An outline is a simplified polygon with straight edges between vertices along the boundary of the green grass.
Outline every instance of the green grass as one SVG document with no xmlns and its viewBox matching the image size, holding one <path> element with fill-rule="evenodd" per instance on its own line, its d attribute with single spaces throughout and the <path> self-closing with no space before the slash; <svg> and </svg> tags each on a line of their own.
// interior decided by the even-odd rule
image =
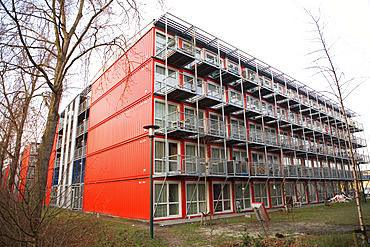
<svg viewBox="0 0 370 247">
<path fill-rule="evenodd" d="M 65 219 L 64 228 L 72 231 L 67 236 L 71 238 L 70 243 L 64 240 L 63 245 L 74 246 L 189 246 L 231 246 L 236 243 L 240 243 L 243 239 L 241 234 L 248 233 L 243 231 L 245 226 L 248 229 L 255 229 L 259 229 L 259 225 L 254 216 L 252 223 L 243 216 L 219 220 L 213 220 L 212 226 L 202 226 L 198 223 L 160 227 L 155 224 L 154 233 L 155 239 L 149 240 L 149 223 L 117 218 L 103 217 L 98 218 L 94 215 L 88 214 L 77 214 L 73 217 L 68 213 L 63 213 L 56 218 L 61 222 Z M 269 212 L 272 224 L 277 223 L 294 223 L 298 222 L 307 223 L 324 223 L 322 231 L 326 232 L 325 223 L 333 229 L 337 229 L 336 225 L 352 225 L 357 227 L 359 223 L 356 202 L 353 201 L 348 203 L 331 204 L 331 208 L 323 205 L 294 209 L 288 214 L 283 210 L 273 212 Z M 306 235 L 302 237 L 291 236 L 280 240 L 272 240 L 277 242 L 269 246 L 289 246 L 295 243 L 301 243 L 310 246 L 349 246 L 353 241 L 352 234 L 337 234 L 334 233 L 325 235 Z M 370 220 L 370 202 L 361 204 L 365 224 L 369 224 Z M 287 235 L 295 230 L 281 232 Z M 256 242 L 262 242 L 257 237 Z M 77 238 L 79 242 L 74 242 Z"/>
<path fill-rule="evenodd" d="M 292 213 L 288 214 L 283 214 L 279 212 L 274 212 L 269 214 L 272 222 L 278 222 L 291 221 L 294 219 L 295 222 L 312 223 L 317 222 L 321 222 L 329 224 L 348 224 L 357 225 L 359 224 L 359 220 L 356 202 L 352 201 L 347 203 L 337 203 L 331 204 L 331 207 L 325 206 L 323 205 L 307 207 L 297 209 L 293 209 Z M 364 222 L 370 222 L 370 202 L 367 203 L 361 203 L 362 210 Z"/>
</svg>

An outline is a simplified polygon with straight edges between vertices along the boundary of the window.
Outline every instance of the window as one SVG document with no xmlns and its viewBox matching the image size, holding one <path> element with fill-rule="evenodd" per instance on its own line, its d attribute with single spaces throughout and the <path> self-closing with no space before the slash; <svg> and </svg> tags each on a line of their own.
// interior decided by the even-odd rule
<svg viewBox="0 0 370 247">
<path fill-rule="evenodd" d="M 294 183 L 292 182 L 287 182 L 285 183 L 286 191 L 286 195 L 287 197 L 291 197 L 293 201 L 293 198 L 296 198 L 295 189 Z"/>
<path fill-rule="evenodd" d="M 235 184 L 235 202 L 236 211 L 240 211 L 250 209 L 251 205 L 251 198 L 250 187 L 249 183 L 245 183 L 237 182 Z"/>
<path fill-rule="evenodd" d="M 249 140 L 255 142 L 263 142 L 263 138 L 262 127 L 260 125 L 256 125 L 251 123 L 249 125 Z"/>
<path fill-rule="evenodd" d="M 231 188 L 230 183 L 213 183 L 213 202 L 214 212 L 222 212 L 231 211 Z"/>
<path fill-rule="evenodd" d="M 227 70 L 234 74 L 239 74 L 239 66 L 235 63 L 234 63 L 229 60 L 227 60 Z"/>
<path fill-rule="evenodd" d="M 266 208 L 269 207 L 268 200 L 268 196 L 267 192 L 266 183 L 262 183 L 256 182 L 252 185 L 254 185 L 254 201 L 257 202 L 263 202 L 263 203 Z"/>
<path fill-rule="evenodd" d="M 214 83 L 208 82 L 207 85 L 207 95 L 218 99 L 222 99 L 222 94 L 220 85 Z"/>
<path fill-rule="evenodd" d="M 200 173 L 204 173 L 205 171 L 206 157 L 205 147 L 203 146 L 199 146 L 199 151 L 197 145 L 195 144 L 190 143 L 186 143 L 185 146 L 185 172 L 188 173 L 195 173 L 200 171 Z M 201 159 L 200 160 L 200 166 L 201 167 L 197 168 L 197 158 Z M 200 152 L 199 156 L 197 152 Z"/>
<path fill-rule="evenodd" d="M 315 183 L 313 182 L 308 182 L 308 187 L 309 199 L 310 203 L 317 202 L 317 196 L 316 192 L 317 194 Z"/>
<path fill-rule="evenodd" d="M 283 197 L 282 188 L 282 184 L 278 182 L 272 182 L 270 183 L 270 187 L 271 197 L 272 207 L 281 206 L 283 206 Z"/>
<path fill-rule="evenodd" d="M 325 184 L 327 193 L 327 197 L 330 198 L 332 198 L 334 196 L 333 193 L 333 186 L 331 182 L 326 181 Z"/>
<path fill-rule="evenodd" d="M 232 154 L 232 158 L 235 162 L 235 172 L 240 175 L 248 175 L 249 173 L 249 166 L 247 152 L 244 150 L 233 149 Z"/>
<path fill-rule="evenodd" d="M 230 122 L 230 137 L 242 140 L 246 140 L 245 129 L 244 121 L 235 119 L 231 119 Z"/>
<path fill-rule="evenodd" d="M 271 128 L 265 128 L 266 139 L 266 143 L 269 144 L 273 145 L 277 145 L 277 139 L 276 130 Z"/>
<path fill-rule="evenodd" d="M 205 121 L 204 120 L 204 112 L 199 110 L 198 111 L 198 119 L 196 109 L 185 106 L 184 113 L 184 126 L 182 126 L 186 129 L 195 131 L 199 126 L 199 132 L 204 132 L 204 125 Z"/>
<path fill-rule="evenodd" d="M 189 42 L 182 40 L 182 50 L 190 54 L 193 54 L 194 52 L 194 45 Z"/>
<path fill-rule="evenodd" d="M 321 202 L 325 199 L 323 198 L 327 198 L 325 196 L 325 191 L 323 182 L 317 182 L 317 186 L 318 196 L 319 202 Z"/>
<path fill-rule="evenodd" d="M 283 159 L 283 165 L 285 166 L 292 165 L 292 161 L 290 156 L 284 156 Z"/>
<path fill-rule="evenodd" d="M 155 102 L 155 111 L 154 115 L 155 121 L 155 125 L 162 127 L 165 127 L 166 115 L 166 105 L 164 102 L 156 101 Z M 176 121 L 178 117 L 176 113 L 177 113 L 177 107 L 176 105 L 168 104 L 167 102 L 168 110 L 168 117 L 167 119 L 169 122 L 168 126 L 172 126 L 169 124 Z"/>
<path fill-rule="evenodd" d="M 215 114 L 210 114 L 210 116 L 208 130 L 210 134 L 220 136 L 224 136 L 225 134 L 225 129 L 224 122 L 221 115 Z"/>
<path fill-rule="evenodd" d="M 242 94 L 233 90 L 229 90 L 229 102 L 236 105 L 241 106 L 243 106 L 242 95 Z"/>
<path fill-rule="evenodd" d="M 179 204 L 180 204 L 179 200 L 180 196 L 179 184 L 177 183 L 168 183 L 162 184 L 160 183 L 156 183 L 154 187 L 155 193 L 154 201 L 155 205 L 155 213 L 154 217 L 159 218 L 173 216 L 180 216 Z"/>
<path fill-rule="evenodd" d="M 205 212 L 206 199 L 205 196 L 205 184 L 203 183 L 187 182 L 186 185 L 186 205 L 187 215 L 191 215 L 200 214 L 201 212 Z"/>
<path fill-rule="evenodd" d="M 168 149 L 169 155 L 167 160 L 166 158 L 165 149 L 165 142 L 157 140 L 156 142 L 155 140 L 155 167 L 154 172 L 157 173 L 165 173 L 166 171 L 166 163 L 168 159 L 168 162 L 168 172 L 178 172 L 181 170 L 180 169 L 178 161 L 178 143 L 170 142 L 168 142 Z"/>
<path fill-rule="evenodd" d="M 297 187 L 298 201 L 302 203 L 307 203 L 307 198 L 306 187 L 304 182 L 298 182 L 296 186 Z"/>
<path fill-rule="evenodd" d="M 156 32 L 156 53 L 157 55 L 159 51 L 163 48 L 164 48 L 164 47 L 166 43 L 166 35 L 159 32 Z"/>
<path fill-rule="evenodd" d="M 269 169 L 269 175 L 281 175 L 281 172 L 279 168 L 279 163 L 280 165 L 279 159 L 279 155 L 275 154 L 267 154 L 267 162 Z"/>
<path fill-rule="evenodd" d="M 252 172 L 251 170 L 252 175 L 267 175 L 266 168 L 264 153 L 262 153 L 252 152 L 252 168 L 251 166 Z"/>
<path fill-rule="evenodd" d="M 205 59 L 206 61 L 215 65 L 218 66 L 221 64 L 222 64 L 223 60 L 224 59 L 220 58 L 218 60 L 218 56 L 215 54 L 211 53 L 207 51 L 206 52 Z"/>
<path fill-rule="evenodd" d="M 210 166 L 212 174 L 225 174 L 226 172 L 226 166 L 225 149 L 220 147 L 211 147 L 211 168 Z"/>
<path fill-rule="evenodd" d="M 175 70 L 168 68 L 167 69 L 167 75 L 166 75 L 166 71 L 165 68 L 159 65 L 156 65 L 155 74 L 155 90 L 164 90 L 166 84 L 169 86 L 173 86 L 171 87 L 178 85 L 178 76 Z M 167 76 L 167 80 L 166 77 L 166 76 Z"/>
</svg>

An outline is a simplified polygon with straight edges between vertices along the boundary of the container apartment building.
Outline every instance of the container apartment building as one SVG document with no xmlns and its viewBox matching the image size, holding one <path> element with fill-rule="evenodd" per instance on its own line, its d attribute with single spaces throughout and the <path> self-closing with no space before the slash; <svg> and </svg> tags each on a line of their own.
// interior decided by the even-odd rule
<svg viewBox="0 0 370 247">
<path fill-rule="evenodd" d="M 107 70 L 89 87 L 74 100 L 61 114 L 57 137 L 56 156 L 53 171 L 51 204 L 130 218 L 149 219 L 150 211 L 150 184 L 151 144 L 148 133 L 142 126 L 155 124 L 160 127 L 155 133 L 153 150 L 153 200 L 155 220 L 182 218 L 198 216 L 203 212 L 219 214 L 251 210 L 251 202 L 263 202 L 267 208 L 283 207 L 285 203 L 313 204 L 343 192 L 354 197 L 353 175 L 343 113 L 339 105 L 318 92 L 259 60 L 200 29 L 170 14 L 166 14 L 155 21 L 148 31 L 137 40 L 126 53 Z M 346 109 L 355 157 L 357 164 L 368 163 L 368 156 L 363 153 L 366 146 L 362 125 L 356 121 L 357 113 Z M 286 200 L 282 197 L 285 188 Z"/>
</svg>

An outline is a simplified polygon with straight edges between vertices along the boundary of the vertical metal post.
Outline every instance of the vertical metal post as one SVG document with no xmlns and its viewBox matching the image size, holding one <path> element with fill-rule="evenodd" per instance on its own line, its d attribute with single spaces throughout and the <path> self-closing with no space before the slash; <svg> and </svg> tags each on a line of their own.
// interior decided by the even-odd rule
<svg viewBox="0 0 370 247">
<path fill-rule="evenodd" d="M 150 239 L 153 239 L 153 139 L 155 135 L 155 130 L 159 128 L 159 126 L 153 125 L 148 125 L 143 127 L 143 128 L 149 130 L 149 136 L 151 144 L 151 149 L 150 164 Z"/>
<path fill-rule="evenodd" d="M 150 239 L 153 239 L 153 139 L 154 135 L 150 135 L 149 137 L 151 142 L 151 156 L 150 156 L 151 161 L 150 178 Z"/>
</svg>

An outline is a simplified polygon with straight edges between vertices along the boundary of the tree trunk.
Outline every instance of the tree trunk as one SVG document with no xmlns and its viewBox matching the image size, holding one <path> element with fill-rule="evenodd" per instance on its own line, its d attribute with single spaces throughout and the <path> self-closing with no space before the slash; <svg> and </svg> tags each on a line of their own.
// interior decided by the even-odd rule
<svg viewBox="0 0 370 247">
<path fill-rule="evenodd" d="M 42 207 L 44 200 L 46 196 L 47 186 L 47 176 L 49 164 L 49 159 L 51 154 L 58 121 L 59 115 L 58 111 L 62 93 L 61 87 L 54 94 L 53 92 L 49 108 L 49 112 L 46 125 L 45 131 L 40 146 L 39 145 L 37 160 L 35 166 L 35 176 L 34 181 L 35 186 L 31 193 L 30 197 L 31 207 L 35 209 L 35 213 L 32 217 L 32 226 L 34 233 L 39 228 L 42 212 Z"/>
</svg>

